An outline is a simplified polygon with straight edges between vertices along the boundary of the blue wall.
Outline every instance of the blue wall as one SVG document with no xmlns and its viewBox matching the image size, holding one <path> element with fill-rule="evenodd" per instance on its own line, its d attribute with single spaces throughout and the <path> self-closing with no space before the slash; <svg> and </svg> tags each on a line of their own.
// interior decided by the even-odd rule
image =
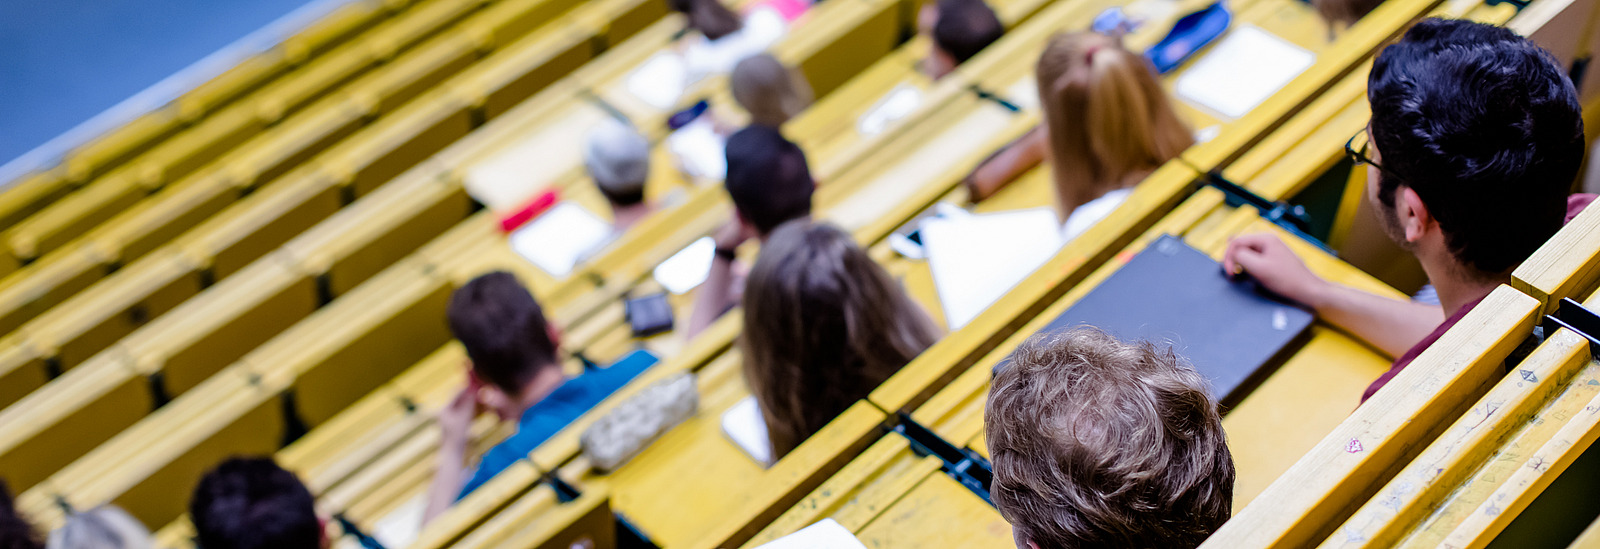
<svg viewBox="0 0 1600 549">
<path fill-rule="evenodd" d="M 306 4 L 308 0 L 0 0 L 0 164 L 4 164 L 237 40 Z"/>
</svg>

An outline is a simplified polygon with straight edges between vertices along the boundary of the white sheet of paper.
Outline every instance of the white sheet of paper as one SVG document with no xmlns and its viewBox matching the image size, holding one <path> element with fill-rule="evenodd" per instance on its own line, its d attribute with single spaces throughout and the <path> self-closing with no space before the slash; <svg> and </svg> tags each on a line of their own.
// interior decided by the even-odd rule
<svg viewBox="0 0 1600 549">
<path fill-rule="evenodd" d="M 662 51 L 653 56 L 627 77 L 626 88 L 630 93 L 642 101 L 658 109 L 664 110 L 674 108 L 689 84 L 687 65 L 681 56 L 672 51 Z"/>
<path fill-rule="evenodd" d="M 859 118 L 857 126 L 858 133 L 865 136 L 879 135 L 895 122 L 902 119 L 916 110 L 922 104 L 922 93 L 920 89 L 908 84 L 901 84 L 892 90 Z"/>
<path fill-rule="evenodd" d="M 399 507 L 377 520 L 373 525 L 371 535 L 385 547 L 406 547 L 411 545 L 420 533 L 427 502 L 425 495 L 419 495 L 403 503 Z"/>
<path fill-rule="evenodd" d="M 1009 212 L 950 218 L 934 218 L 923 221 L 920 230 L 936 289 L 950 330 L 955 330 L 969 322 L 1055 254 L 1061 248 L 1060 227 L 1053 209 L 1037 208 Z"/>
<path fill-rule="evenodd" d="M 722 181 L 726 175 L 726 140 L 716 132 L 708 116 L 702 116 L 684 127 L 672 133 L 666 140 L 668 149 L 678 160 L 683 169 L 692 176 Z"/>
<path fill-rule="evenodd" d="M 1314 64 L 1315 54 L 1255 26 L 1241 25 L 1231 31 L 1178 78 L 1175 88 L 1180 97 L 1234 120 L 1241 117 Z"/>
<path fill-rule="evenodd" d="M 724 434 L 751 458 L 764 467 L 772 463 L 772 451 L 769 435 L 759 405 L 753 396 L 747 396 L 721 415 L 721 424 Z"/>
<path fill-rule="evenodd" d="M 655 280 L 673 294 L 681 295 L 700 285 L 708 277 L 715 254 L 715 242 L 710 236 L 703 237 L 659 264 L 652 273 Z"/>
<path fill-rule="evenodd" d="M 575 203 L 569 201 L 558 204 L 526 225 L 514 231 L 509 238 L 510 245 L 517 253 L 552 276 L 560 277 L 568 275 L 582 258 L 610 239 L 613 230 L 610 225 Z"/>
<path fill-rule="evenodd" d="M 867 549 L 864 545 L 848 530 L 830 517 L 789 535 L 760 546 L 755 549 Z"/>
</svg>

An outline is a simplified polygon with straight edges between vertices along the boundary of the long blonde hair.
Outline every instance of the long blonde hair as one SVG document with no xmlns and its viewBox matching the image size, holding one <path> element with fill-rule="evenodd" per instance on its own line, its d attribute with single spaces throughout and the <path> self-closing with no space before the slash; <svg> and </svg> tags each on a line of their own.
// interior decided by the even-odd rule
<svg viewBox="0 0 1600 549">
<path fill-rule="evenodd" d="M 1109 191 L 1134 184 L 1133 179 L 1147 173 L 1174 158 L 1194 142 L 1190 131 L 1177 115 L 1148 62 L 1141 56 L 1124 48 L 1116 39 L 1091 32 L 1058 34 L 1050 40 L 1037 65 L 1037 83 L 1050 142 L 1049 155 L 1061 214 L 1065 216 L 1073 209 Z"/>
<path fill-rule="evenodd" d="M 796 219 L 777 228 L 767 240 L 749 276 L 744 297 L 743 365 L 746 379 L 761 408 L 772 441 L 774 459 L 782 457 L 892 375 L 938 339 L 938 330 L 886 273 L 846 233 L 829 225 Z"/>
<path fill-rule="evenodd" d="M 776 128 L 796 115 L 811 102 L 812 92 L 803 74 L 784 65 L 771 54 L 761 53 L 742 60 L 734 67 L 730 77 L 731 90 L 736 102 L 750 114 L 752 123 Z"/>
</svg>

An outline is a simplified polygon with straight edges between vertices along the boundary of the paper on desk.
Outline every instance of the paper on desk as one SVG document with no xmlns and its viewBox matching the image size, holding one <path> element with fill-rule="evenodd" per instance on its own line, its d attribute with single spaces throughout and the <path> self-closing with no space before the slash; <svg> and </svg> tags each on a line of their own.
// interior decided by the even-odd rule
<svg viewBox="0 0 1600 549">
<path fill-rule="evenodd" d="M 673 294 L 684 294 L 701 284 L 708 277 L 715 253 L 715 242 L 710 236 L 703 237 L 659 264 L 653 271 L 653 276 L 656 281 Z"/>
<path fill-rule="evenodd" d="M 910 114 L 922 103 L 922 91 L 911 84 L 901 84 L 892 90 L 859 118 L 857 126 L 858 132 L 864 136 L 872 136 L 880 134 L 892 124 Z"/>
<path fill-rule="evenodd" d="M 676 105 L 689 84 L 687 65 L 679 54 L 673 51 L 663 51 L 654 55 L 627 77 L 625 86 L 630 93 L 647 104 L 661 110 L 671 109 Z"/>
<path fill-rule="evenodd" d="M 1241 117 L 1311 66 L 1316 58 L 1313 53 L 1251 25 L 1240 25 L 1231 31 L 1178 78 L 1175 89 L 1178 96 L 1230 118 Z"/>
<path fill-rule="evenodd" d="M 757 547 L 756 549 L 867 549 L 864 545 L 848 530 L 830 517 L 782 538 Z"/>
<path fill-rule="evenodd" d="M 1053 211 L 1045 208 L 950 218 L 934 218 L 923 221 L 920 230 L 937 293 L 944 310 L 948 328 L 953 331 L 966 324 L 1055 254 L 1061 245 L 1060 226 Z"/>
<path fill-rule="evenodd" d="M 407 501 L 374 523 L 371 534 L 375 538 L 385 547 L 406 547 L 411 545 L 420 534 L 427 502 L 425 495 L 419 495 Z"/>
<path fill-rule="evenodd" d="M 514 251 L 550 275 L 560 277 L 568 275 L 581 259 L 608 241 L 612 235 L 611 226 L 575 203 L 569 201 L 560 203 L 510 235 L 509 242 Z"/>
<path fill-rule="evenodd" d="M 672 133 L 666 140 L 668 149 L 677 159 L 684 170 L 691 176 L 722 181 L 726 175 L 726 139 L 716 132 L 708 116 L 702 116 L 684 127 Z"/>
<path fill-rule="evenodd" d="M 769 466 L 772 462 L 772 451 L 769 435 L 759 405 L 753 396 L 747 396 L 721 415 L 721 424 L 724 434 L 751 458 L 764 467 Z"/>
</svg>

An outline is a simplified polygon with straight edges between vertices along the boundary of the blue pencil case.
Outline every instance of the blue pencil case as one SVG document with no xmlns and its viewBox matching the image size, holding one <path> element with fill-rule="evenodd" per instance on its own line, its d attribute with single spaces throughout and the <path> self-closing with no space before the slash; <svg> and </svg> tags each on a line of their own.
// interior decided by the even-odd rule
<svg viewBox="0 0 1600 549">
<path fill-rule="evenodd" d="M 1179 19 L 1165 38 L 1147 50 L 1146 56 L 1159 73 L 1165 74 L 1176 68 L 1202 48 L 1217 38 L 1226 31 L 1231 22 L 1231 14 L 1221 1 L 1206 8 Z"/>
</svg>

